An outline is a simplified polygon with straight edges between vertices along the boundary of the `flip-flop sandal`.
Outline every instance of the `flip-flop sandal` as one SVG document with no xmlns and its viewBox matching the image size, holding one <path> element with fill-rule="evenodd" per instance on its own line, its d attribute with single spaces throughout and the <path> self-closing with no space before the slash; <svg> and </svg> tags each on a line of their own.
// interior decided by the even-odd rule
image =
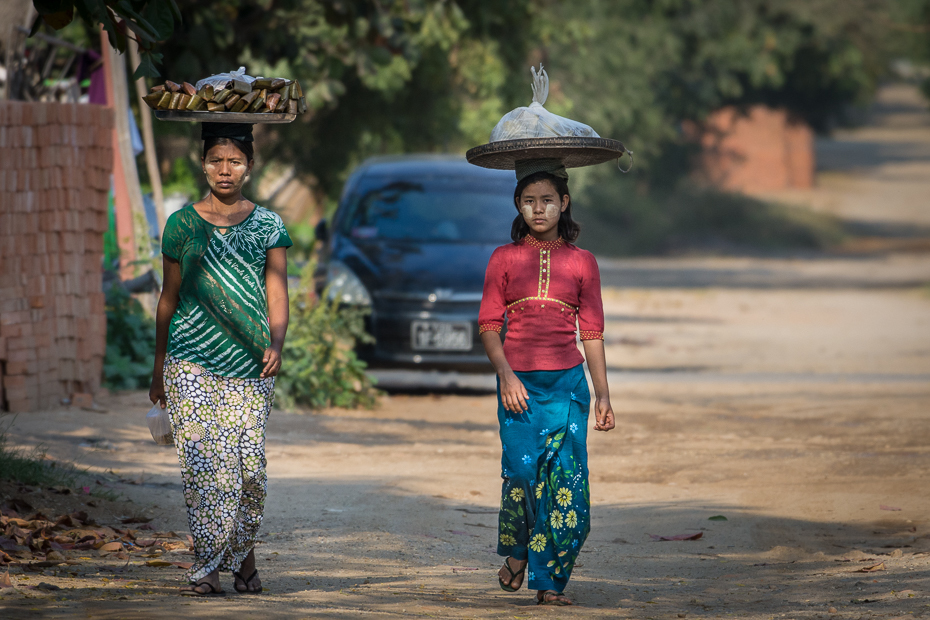
<svg viewBox="0 0 930 620">
<path fill-rule="evenodd" d="M 256 595 L 262 593 L 262 589 L 254 590 L 249 590 L 248 587 L 249 582 L 256 577 L 258 573 L 256 568 L 248 578 L 243 578 L 241 574 L 237 572 L 233 571 L 234 577 L 241 581 L 244 585 L 246 589 L 245 590 L 241 590 L 234 586 L 237 593 L 244 594 L 251 594 Z"/>
<path fill-rule="evenodd" d="M 181 590 L 180 594 L 183 596 L 206 597 L 222 597 L 226 596 L 226 592 L 220 589 L 216 589 L 211 583 L 203 581 L 205 582 L 192 582 L 189 584 L 195 588 L 206 586 L 209 588 L 209 592 L 202 592 L 195 589 Z"/>
<path fill-rule="evenodd" d="M 565 597 L 563 593 L 547 590 L 537 594 L 537 605 L 566 606 L 572 605 L 572 602 Z"/>
<path fill-rule="evenodd" d="M 520 570 L 515 573 L 511 568 L 508 561 L 505 559 L 504 566 L 511 575 L 509 582 L 505 584 L 499 575 L 499 584 L 502 590 L 509 592 L 516 592 L 523 585 L 522 580 L 519 587 L 513 588 L 510 584 L 519 576 L 524 574 L 528 563 L 523 566 Z"/>
</svg>

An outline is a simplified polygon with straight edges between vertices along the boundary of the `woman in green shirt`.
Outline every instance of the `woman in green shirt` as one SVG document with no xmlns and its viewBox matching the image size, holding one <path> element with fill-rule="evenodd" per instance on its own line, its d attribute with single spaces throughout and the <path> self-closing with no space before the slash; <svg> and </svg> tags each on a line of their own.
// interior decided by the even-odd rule
<svg viewBox="0 0 930 620">
<path fill-rule="evenodd" d="M 156 314 L 156 356 L 149 399 L 168 409 L 179 459 L 196 560 L 186 576 L 190 582 L 181 593 L 200 596 L 223 595 L 219 580 L 219 570 L 232 570 L 237 592 L 261 593 L 262 589 L 255 565 L 254 544 L 263 515 L 266 487 L 264 440 L 266 421 L 274 399 L 274 378 L 281 366 L 281 354 L 288 322 L 288 300 L 286 274 L 286 248 L 293 245 L 279 216 L 243 198 L 241 190 L 253 167 L 251 125 L 203 123 L 203 170 L 211 190 L 207 197 L 176 212 L 168 219 L 162 238 L 164 283 Z"/>
</svg>

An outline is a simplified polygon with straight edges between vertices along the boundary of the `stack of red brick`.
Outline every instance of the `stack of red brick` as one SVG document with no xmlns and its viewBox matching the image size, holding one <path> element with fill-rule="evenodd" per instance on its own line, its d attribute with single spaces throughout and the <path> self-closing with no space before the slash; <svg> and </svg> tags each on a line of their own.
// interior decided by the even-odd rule
<svg viewBox="0 0 930 620">
<path fill-rule="evenodd" d="M 106 323 L 102 276 L 103 235 L 109 226 L 107 208 L 112 166 L 112 110 L 101 106 L 49 103 L 0 102 L 0 376 L 0 408 L 20 412 L 55 406 L 75 392 L 92 393 L 99 389 L 106 338 Z"/>
<path fill-rule="evenodd" d="M 791 116 L 783 109 L 773 109 L 760 105 L 755 105 L 743 111 L 731 106 L 715 111 L 699 126 L 691 122 L 683 124 L 685 135 L 699 144 L 701 148 L 694 176 L 699 180 L 724 190 L 751 193 L 767 192 L 793 188 L 811 188 L 814 182 L 815 162 L 813 130 L 802 120 Z"/>
</svg>

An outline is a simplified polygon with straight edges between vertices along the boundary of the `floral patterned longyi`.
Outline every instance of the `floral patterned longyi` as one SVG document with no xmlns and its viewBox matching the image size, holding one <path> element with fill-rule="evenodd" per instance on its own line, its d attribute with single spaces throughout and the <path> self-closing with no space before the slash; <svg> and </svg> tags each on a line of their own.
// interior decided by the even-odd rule
<svg viewBox="0 0 930 620">
<path fill-rule="evenodd" d="M 164 372 L 167 404 L 182 473 L 182 479 L 195 553 L 195 562 L 185 576 L 191 583 L 200 580 L 216 569 L 238 571 L 242 562 L 252 549 L 262 520 L 266 491 L 265 427 L 274 398 L 274 378 L 256 379 L 233 378 L 216 375 L 198 365 L 169 356 L 165 361 Z"/>
</svg>

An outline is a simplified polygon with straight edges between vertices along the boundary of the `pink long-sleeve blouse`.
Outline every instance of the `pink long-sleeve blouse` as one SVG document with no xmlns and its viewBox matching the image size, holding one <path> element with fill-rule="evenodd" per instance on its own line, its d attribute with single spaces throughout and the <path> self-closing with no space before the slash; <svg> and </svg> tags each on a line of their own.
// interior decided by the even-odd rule
<svg viewBox="0 0 930 620">
<path fill-rule="evenodd" d="M 501 332 L 506 318 L 507 329 L 503 352 L 514 371 L 561 370 L 571 368 L 585 361 L 576 344 L 576 319 L 581 340 L 603 339 L 604 319 L 598 266 L 592 254 L 562 240 L 540 241 L 528 235 L 521 241 L 496 248 L 487 267 L 479 318 L 479 333 L 490 331 Z"/>
</svg>

